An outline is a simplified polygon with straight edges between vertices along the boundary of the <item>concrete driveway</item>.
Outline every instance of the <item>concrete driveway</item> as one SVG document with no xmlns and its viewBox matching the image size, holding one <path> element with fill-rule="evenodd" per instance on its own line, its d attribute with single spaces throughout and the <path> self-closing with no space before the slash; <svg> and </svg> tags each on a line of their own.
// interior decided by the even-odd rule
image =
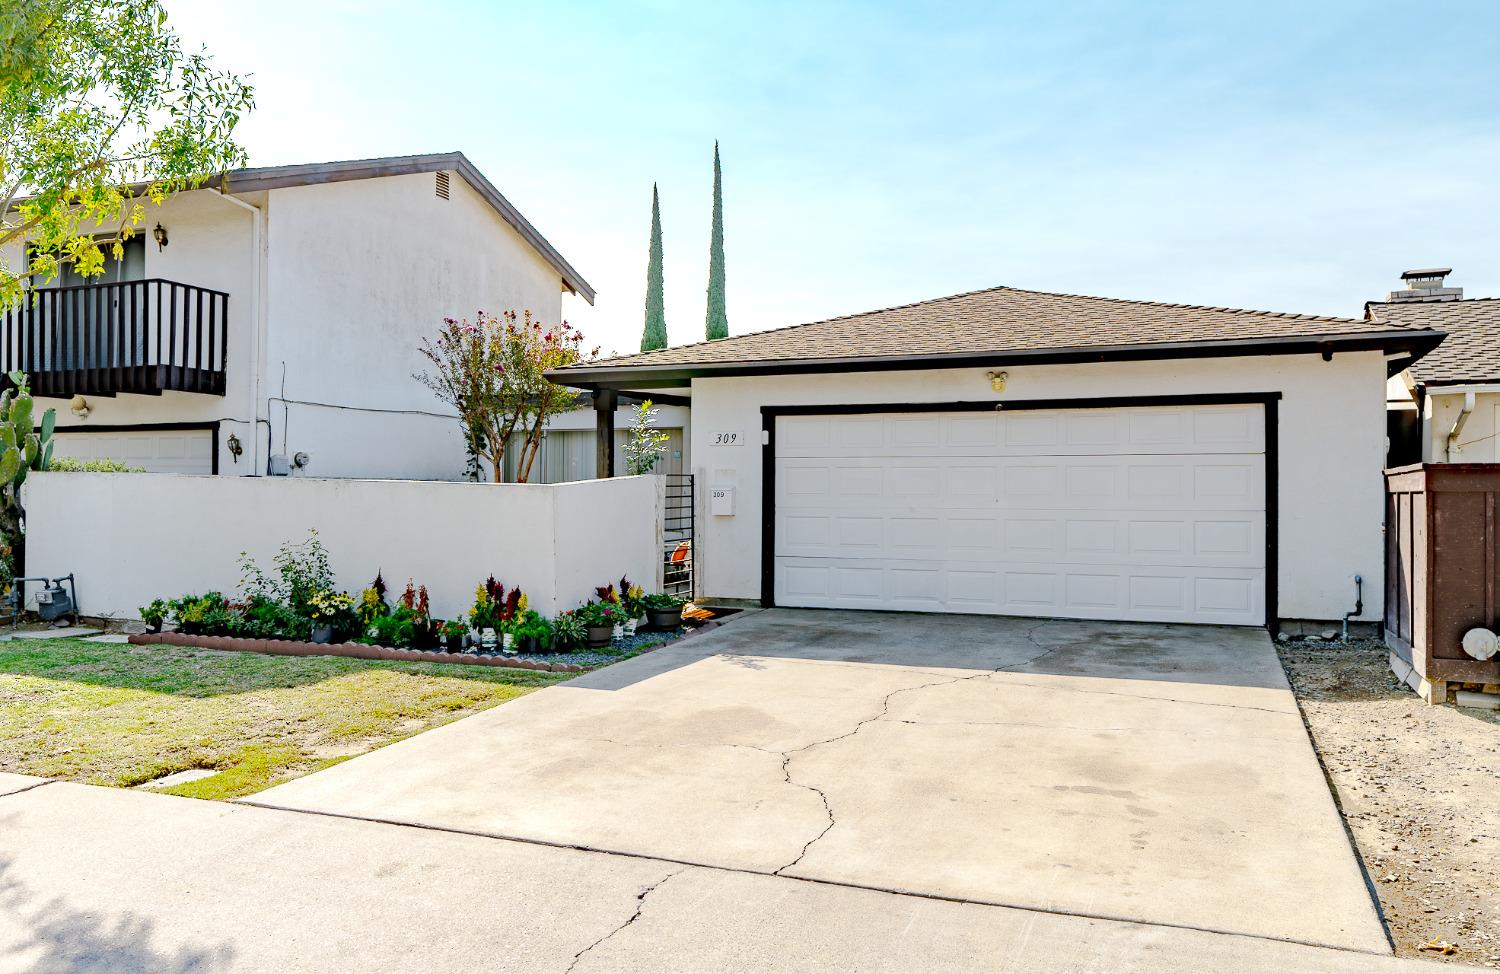
<svg viewBox="0 0 1500 974">
<path fill-rule="evenodd" d="M 252 804 L 432 827 L 951 900 L 1163 925 L 1384 953 L 1388 943 L 1268 637 L 1256 630 L 775 609 L 380 750 L 256 796 Z"/>
</svg>

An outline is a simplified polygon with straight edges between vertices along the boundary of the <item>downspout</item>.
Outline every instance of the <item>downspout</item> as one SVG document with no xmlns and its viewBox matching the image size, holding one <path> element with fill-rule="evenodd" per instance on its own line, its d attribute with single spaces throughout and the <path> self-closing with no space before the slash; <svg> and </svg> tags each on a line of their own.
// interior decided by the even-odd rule
<svg viewBox="0 0 1500 974">
<path fill-rule="evenodd" d="M 251 465 L 252 475 L 262 473 L 270 458 L 262 458 L 259 451 L 261 446 L 259 408 L 262 380 L 261 370 L 262 346 L 266 333 L 266 299 L 267 279 L 264 253 L 265 233 L 265 214 L 263 210 L 220 190 L 220 198 L 252 214 L 253 247 L 255 262 L 254 308 L 252 316 L 255 332 L 252 348 L 250 380 L 251 392 Z"/>
<path fill-rule="evenodd" d="M 1469 391 L 1464 393 L 1464 402 L 1452 428 L 1447 435 L 1445 459 L 1449 462 L 1454 462 L 1454 453 L 1461 453 L 1461 448 L 1457 443 L 1457 439 L 1476 405 L 1475 392 Z"/>
</svg>

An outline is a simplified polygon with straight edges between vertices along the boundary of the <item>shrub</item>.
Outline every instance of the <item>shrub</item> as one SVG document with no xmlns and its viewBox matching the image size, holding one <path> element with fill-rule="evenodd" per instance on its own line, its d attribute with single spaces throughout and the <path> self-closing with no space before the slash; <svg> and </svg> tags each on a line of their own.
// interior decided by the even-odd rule
<svg viewBox="0 0 1500 974">
<path fill-rule="evenodd" d="M 298 544 L 284 542 L 273 560 L 275 574 L 271 575 L 262 570 L 246 552 L 241 553 L 241 594 L 248 603 L 254 597 L 286 604 L 298 617 L 311 618 L 311 600 L 317 593 L 335 590 L 335 582 L 327 554 L 315 530 L 311 530 L 307 540 Z"/>
<path fill-rule="evenodd" d="M 517 642 L 535 638 L 541 651 L 551 650 L 554 633 L 553 624 L 533 610 L 525 610 L 511 625 L 509 631 Z"/>
<path fill-rule="evenodd" d="M 48 467 L 48 471 L 108 473 L 144 473 L 146 468 L 130 466 L 120 461 L 111 459 L 82 459 L 70 457 L 54 457 Z"/>
<path fill-rule="evenodd" d="M 685 600 L 666 593 L 654 593 L 643 597 L 641 603 L 645 609 L 670 610 L 685 605 Z"/>
</svg>

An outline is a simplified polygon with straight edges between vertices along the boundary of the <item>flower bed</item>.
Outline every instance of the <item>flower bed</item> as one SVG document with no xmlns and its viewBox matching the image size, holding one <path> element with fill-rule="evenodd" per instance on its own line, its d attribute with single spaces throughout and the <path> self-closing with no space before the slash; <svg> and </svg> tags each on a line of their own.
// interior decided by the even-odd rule
<svg viewBox="0 0 1500 974">
<path fill-rule="evenodd" d="M 227 636 L 196 635 L 178 632 L 131 634 L 129 642 L 135 645 L 165 645 L 198 647 L 210 650 L 252 652 L 294 656 L 325 655 L 374 660 L 478 665 L 557 672 L 582 673 L 633 655 L 652 651 L 685 635 L 681 633 L 637 648 L 628 645 L 613 653 L 598 652 L 571 654 L 587 658 L 586 664 L 542 660 L 534 657 L 496 653 L 451 652 L 393 648 L 360 643 L 317 643 L 295 640 L 246 638 Z"/>
<path fill-rule="evenodd" d="M 154 600 L 139 611 L 153 634 L 165 631 L 205 641 L 186 644 L 298 654 L 317 651 L 291 647 L 339 646 L 338 655 L 377 659 L 401 659 L 502 665 L 519 660 L 527 668 L 572 672 L 610 661 L 650 643 L 667 641 L 662 635 L 641 639 L 637 633 L 667 633 L 682 625 L 683 601 L 667 594 L 649 594 L 626 578 L 596 589 L 597 598 L 550 620 L 533 609 L 519 586 L 506 587 L 492 575 L 476 587 L 473 605 L 467 612 L 449 619 L 434 618 L 427 588 L 410 580 L 394 602 L 380 572 L 358 595 L 336 590 L 328 555 L 314 530 L 304 543 L 283 543 L 269 572 L 242 553 L 240 590 L 231 597 L 217 591 Z"/>
</svg>

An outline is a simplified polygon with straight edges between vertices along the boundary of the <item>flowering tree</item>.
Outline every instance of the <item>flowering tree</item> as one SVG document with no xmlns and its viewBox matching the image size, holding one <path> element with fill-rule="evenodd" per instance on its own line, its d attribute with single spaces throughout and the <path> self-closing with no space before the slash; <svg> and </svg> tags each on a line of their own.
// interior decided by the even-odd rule
<svg viewBox="0 0 1500 974">
<path fill-rule="evenodd" d="M 529 310 L 521 317 L 511 310 L 495 318 L 480 311 L 473 322 L 447 318 L 435 338 L 424 339 L 421 351 L 432 367 L 415 377 L 458 412 L 471 453 L 490 462 L 494 483 L 504 481 L 504 452 L 518 436 L 517 482 L 526 483 L 539 448 L 544 425 L 551 415 L 576 405 L 577 393 L 548 381 L 545 371 L 572 365 L 598 354 L 598 350 L 582 351 L 583 334 L 566 323 L 550 327 L 532 318 Z"/>
</svg>

